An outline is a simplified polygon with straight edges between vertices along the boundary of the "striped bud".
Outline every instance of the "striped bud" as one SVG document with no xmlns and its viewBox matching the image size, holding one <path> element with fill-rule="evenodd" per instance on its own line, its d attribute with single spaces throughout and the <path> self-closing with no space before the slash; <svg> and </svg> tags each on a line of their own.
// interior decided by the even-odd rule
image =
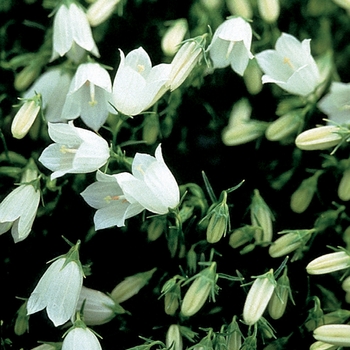
<svg viewBox="0 0 350 350">
<path fill-rule="evenodd" d="M 350 199 L 350 168 L 349 168 L 344 171 L 344 172 L 338 186 L 338 197 L 343 201 L 349 201 Z"/>
<path fill-rule="evenodd" d="M 180 329 L 180 326 L 176 324 L 172 324 L 168 329 L 167 333 L 166 334 L 166 348 L 170 350 L 182 350 L 183 348 L 183 344 L 182 337 Z"/>
<path fill-rule="evenodd" d="M 327 343 L 338 346 L 349 347 L 350 345 L 350 325 L 338 324 L 334 324 L 330 325 L 324 325 L 319 327 L 315 329 L 313 335 L 315 339 Z"/>
<path fill-rule="evenodd" d="M 345 269 L 350 267 L 350 256 L 347 252 L 343 251 L 338 251 L 340 252 L 336 252 L 323 255 L 313 260 L 307 265 L 306 269 L 309 274 L 316 275 L 330 273 L 336 271 Z"/>
<path fill-rule="evenodd" d="M 316 341 L 310 346 L 309 350 L 334 350 L 338 349 L 338 347 L 334 345 L 330 344 L 320 341 Z"/>
</svg>

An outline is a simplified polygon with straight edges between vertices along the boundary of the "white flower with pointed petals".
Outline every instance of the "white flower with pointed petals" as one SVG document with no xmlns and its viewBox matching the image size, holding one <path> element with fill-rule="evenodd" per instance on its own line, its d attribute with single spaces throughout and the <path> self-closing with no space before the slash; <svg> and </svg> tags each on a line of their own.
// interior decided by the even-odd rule
<svg viewBox="0 0 350 350">
<path fill-rule="evenodd" d="M 116 178 L 126 198 L 129 202 L 137 202 L 152 213 L 159 214 L 164 214 L 168 213 L 170 208 L 175 208 L 179 203 L 179 189 L 176 181 L 173 175 L 165 163 L 162 155 L 161 146 L 160 144 L 155 151 L 155 157 L 145 154 L 137 153 L 134 158 L 132 165 L 132 174 L 125 172 L 116 175 Z"/>
<path fill-rule="evenodd" d="M 310 39 L 306 39 L 301 42 L 290 34 L 282 33 L 276 43 L 275 50 L 266 50 L 256 55 L 257 62 L 264 73 L 262 80 L 263 83 L 274 83 L 289 93 L 302 96 L 306 96 L 312 93 L 321 82 L 320 73 L 315 61 L 310 52 Z"/>
<path fill-rule="evenodd" d="M 115 226 L 121 227 L 125 225 L 125 220 L 138 214 L 145 208 L 135 200 L 129 202 L 126 198 L 122 190 L 117 181 L 116 175 L 103 174 L 102 172 L 98 171 L 96 175 L 97 181 L 86 188 L 81 194 L 84 199 L 89 205 L 97 210 L 94 216 L 95 229 L 98 230 Z"/>
<path fill-rule="evenodd" d="M 336 123 L 341 124 L 350 124 L 350 83 L 332 82 L 330 87 L 330 91 L 318 102 L 317 106 L 321 111 L 327 115 L 330 120 Z"/>
<path fill-rule="evenodd" d="M 72 121 L 67 124 L 59 123 L 48 123 L 48 131 L 51 138 L 55 143 L 48 146 L 39 157 L 39 161 L 46 167 L 52 171 L 51 179 L 55 179 L 68 173 L 87 173 L 95 171 L 105 164 L 109 157 L 109 150 L 108 143 L 94 132 L 80 128 L 74 126 Z"/>
<path fill-rule="evenodd" d="M 21 180 L 23 184 L 19 186 L 8 195 L 0 204 L 0 235 L 11 229 L 11 233 L 15 243 L 22 241 L 29 235 L 36 215 L 40 200 L 40 191 L 28 182 L 34 181 L 37 177 L 37 172 L 27 168 Z"/>
<path fill-rule="evenodd" d="M 81 49 L 85 50 L 92 53 L 97 57 L 99 57 L 99 52 L 92 35 L 92 32 L 88 20 L 84 11 L 81 7 L 71 0 L 67 6 L 64 1 L 55 14 L 53 28 L 53 51 L 51 61 L 66 54 L 75 61 L 78 61 L 83 53 Z M 77 53 L 76 48 L 80 48 Z"/>
<path fill-rule="evenodd" d="M 90 329 L 86 327 L 82 327 L 78 326 L 71 329 L 65 337 L 62 346 L 62 350 L 102 350 L 101 346 L 98 339 L 94 333 Z"/>
<path fill-rule="evenodd" d="M 152 67 L 151 61 L 146 51 L 141 47 L 132 51 L 125 57 L 123 52 L 120 50 L 121 60 L 113 84 L 113 97 L 112 104 L 116 107 L 117 111 L 129 116 L 133 116 L 139 114 L 153 105 L 168 89 L 167 83 L 169 79 L 171 68 L 171 64 L 160 64 Z"/>
<path fill-rule="evenodd" d="M 65 255 L 59 258 L 52 263 L 41 278 L 28 300 L 27 305 L 27 314 L 29 315 L 40 311 L 46 308 L 47 314 L 56 327 L 63 324 L 69 320 L 75 312 L 80 293 L 82 287 L 83 273 L 78 254 L 79 242 Z"/>
<path fill-rule="evenodd" d="M 61 118 L 68 120 L 71 120 L 80 117 L 88 127 L 96 131 L 103 125 L 107 118 L 109 112 L 115 113 L 115 110 L 110 106 L 109 102 L 111 98 L 112 85 L 110 77 L 107 71 L 97 63 L 87 63 L 79 65 L 79 66 L 71 83 L 62 112 Z"/>
<path fill-rule="evenodd" d="M 61 117 L 63 107 L 69 88 L 71 81 L 71 75 L 67 72 L 60 68 L 56 67 L 49 70 L 42 74 L 28 90 L 24 93 L 23 97 L 28 99 L 33 96 L 37 93 L 40 93 L 41 97 L 42 105 L 46 121 L 51 122 L 62 122 L 64 121 Z"/>
<path fill-rule="evenodd" d="M 250 50 L 252 38 L 252 30 L 250 24 L 241 17 L 234 17 L 223 22 L 216 30 L 208 49 L 210 57 L 213 63 L 214 68 L 223 68 L 231 65 L 232 69 L 238 74 L 242 76 L 248 64 L 249 60 L 253 58 L 253 56 Z"/>
</svg>

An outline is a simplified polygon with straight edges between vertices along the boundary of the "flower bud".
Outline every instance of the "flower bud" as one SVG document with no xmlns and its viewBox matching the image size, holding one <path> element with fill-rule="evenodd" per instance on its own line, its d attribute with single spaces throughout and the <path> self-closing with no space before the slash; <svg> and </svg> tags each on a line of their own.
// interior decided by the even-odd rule
<svg viewBox="0 0 350 350">
<path fill-rule="evenodd" d="M 18 91 L 23 91 L 27 89 L 36 79 L 39 75 L 41 70 L 41 66 L 38 64 L 29 64 L 24 68 L 15 76 L 14 85 L 15 89 Z"/>
<path fill-rule="evenodd" d="M 174 287 L 174 289 L 166 293 L 164 297 L 164 309 L 166 314 L 173 316 L 176 312 L 179 306 L 180 291 L 180 287 L 177 283 Z"/>
<path fill-rule="evenodd" d="M 350 276 L 348 276 L 343 280 L 342 285 L 342 289 L 346 292 L 350 292 Z"/>
<path fill-rule="evenodd" d="M 29 317 L 27 314 L 27 301 L 25 301 L 18 310 L 14 328 L 14 333 L 19 336 L 22 335 L 29 330 Z"/>
<path fill-rule="evenodd" d="M 234 146 L 247 143 L 261 137 L 264 133 L 267 127 L 268 123 L 260 121 L 255 121 L 251 120 L 251 121 L 237 125 L 235 125 L 232 127 L 228 127 L 224 128 L 221 137 L 223 143 L 227 146 Z"/>
<path fill-rule="evenodd" d="M 271 257 L 275 258 L 284 256 L 304 246 L 310 238 L 312 234 L 316 230 L 312 229 L 310 230 L 294 230 L 289 232 L 287 231 L 280 232 L 284 234 L 274 242 L 273 242 L 269 248 L 269 253 Z"/>
<path fill-rule="evenodd" d="M 194 68 L 201 59 L 204 53 L 203 47 L 205 40 L 202 36 L 197 38 L 188 40 L 184 43 L 176 53 L 171 63 L 172 68 L 170 74 L 169 81 L 169 85 L 170 91 L 173 91 L 179 87 L 185 80 L 190 74 Z"/>
<path fill-rule="evenodd" d="M 162 216 L 155 216 L 154 218 L 150 219 L 151 221 L 149 224 L 147 228 L 147 236 L 149 241 L 154 241 L 158 239 L 162 234 L 164 231 L 166 227 L 166 219 Z"/>
<path fill-rule="evenodd" d="M 350 325 L 338 324 L 333 324 L 331 325 L 323 325 L 315 329 L 313 335 L 315 339 L 327 343 L 338 346 L 346 347 L 350 347 Z"/>
<path fill-rule="evenodd" d="M 31 349 L 32 350 L 61 350 L 62 346 L 62 342 L 53 343 L 49 342 L 51 343 L 45 343 L 40 345 L 36 347 Z"/>
<path fill-rule="evenodd" d="M 252 325 L 259 321 L 265 310 L 269 302 L 274 290 L 276 286 L 276 282 L 273 275 L 273 270 L 271 269 L 270 271 L 263 275 L 257 277 L 253 283 L 247 295 L 244 306 L 243 313 L 243 318 L 244 322 L 248 325 Z"/>
<path fill-rule="evenodd" d="M 344 171 L 344 172 L 338 186 L 338 197 L 343 201 L 349 201 L 350 199 L 350 168 L 349 168 Z"/>
<path fill-rule="evenodd" d="M 242 334 L 239 328 L 238 322 L 236 320 L 236 316 L 234 316 L 230 324 L 228 325 L 226 333 L 227 333 L 226 342 L 226 349 L 229 350 L 237 350 L 241 349 L 242 341 Z"/>
<path fill-rule="evenodd" d="M 340 132 L 340 128 L 336 126 L 332 125 L 328 125 L 326 126 L 322 126 L 307 130 L 298 135 L 295 141 L 296 146 L 300 149 L 305 150 L 322 150 L 330 148 L 335 146 L 339 144 L 342 139 Z"/>
<path fill-rule="evenodd" d="M 186 18 L 181 18 L 170 22 L 172 23 L 163 36 L 161 42 L 161 48 L 164 54 L 171 57 L 174 56 L 178 49 L 178 47 L 184 39 L 185 36 L 188 30 L 188 24 Z"/>
<path fill-rule="evenodd" d="M 347 252 L 343 251 L 338 251 L 340 252 L 335 252 L 323 255 L 313 260 L 307 265 L 306 269 L 309 274 L 317 275 L 329 273 L 340 270 L 350 267 L 350 256 Z"/>
<path fill-rule="evenodd" d="M 343 323 L 350 317 L 350 311 L 341 309 L 325 314 L 320 317 L 316 318 L 312 318 L 308 320 L 305 324 L 305 326 L 308 331 L 312 331 L 318 327 L 322 325 L 334 324 Z"/>
<path fill-rule="evenodd" d="M 101 325 L 106 323 L 113 319 L 117 314 L 122 314 L 126 311 L 119 305 L 109 296 L 97 290 L 91 289 L 83 286 L 82 288 L 76 308 L 77 311 L 82 311 L 84 322 L 87 325 L 93 326 L 94 325 Z"/>
<path fill-rule="evenodd" d="M 255 230 L 255 239 L 257 243 L 267 243 L 271 241 L 273 233 L 272 226 L 272 220 L 274 220 L 273 214 L 262 197 L 257 189 L 255 189 L 250 208 L 251 220 L 252 225 L 260 228 Z"/>
<path fill-rule="evenodd" d="M 144 140 L 146 144 L 150 145 L 154 144 L 157 140 L 160 133 L 160 128 L 158 115 L 155 113 L 151 113 L 145 117 L 144 124 L 143 122 L 142 136 L 143 142 Z"/>
<path fill-rule="evenodd" d="M 301 112 L 298 110 L 293 110 L 283 115 L 271 123 L 267 128 L 265 134 L 266 138 L 270 141 L 280 141 L 284 139 L 298 131 L 302 124 Z"/>
<path fill-rule="evenodd" d="M 255 235 L 256 227 L 248 225 L 246 225 L 233 231 L 229 238 L 229 245 L 234 249 L 239 247 L 251 241 Z"/>
<path fill-rule="evenodd" d="M 199 272 L 184 296 L 181 307 L 181 312 L 183 316 L 188 317 L 193 315 L 199 311 L 202 307 L 208 298 L 210 294 L 213 298 L 215 295 L 217 274 L 216 273 L 216 264 L 214 261 L 210 266 Z"/>
<path fill-rule="evenodd" d="M 276 22 L 279 16 L 280 12 L 280 7 L 279 0 L 259 0 L 257 1 L 258 9 L 259 13 L 263 20 L 268 23 L 272 23 Z"/>
<path fill-rule="evenodd" d="M 28 132 L 30 128 L 33 124 L 40 110 L 40 95 L 36 95 L 32 100 L 27 100 L 21 107 L 16 114 L 13 120 L 11 127 L 11 131 L 14 138 L 18 139 L 22 139 Z"/>
<path fill-rule="evenodd" d="M 277 279 L 277 284 L 275 289 L 272 295 L 268 305 L 268 310 L 269 314 L 272 318 L 276 320 L 282 317 L 285 311 L 290 291 L 290 284 L 289 279 L 286 273 L 286 269 L 285 272 L 282 276 Z"/>
<path fill-rule="evenodd" d="M 166 348 L 170 350 L 182 350 L 183 348 L 183 344 L 182 337 L 180 329 L 180 326 L 176 324 L 172 324 L 168 329 L 167 333 L 166 334 Z"/>
<path fill-rule="evenodd" d="M 138 273 L 134 275 L 127 277 L 114 288 L 110 294 L 110 296 L 115 302 L 119 304 L 127 300 L 138 293 L 140 289 L 147 285 L 153 274 L 157 268 L 152 268 L 154 269 L 144 272 Z"/>
<path fill-rule="evenodd" d="M 226 5 L 228 9 L 232 16 L 233 15 L 240 16 L 244 18 L 251 19 L 253 16 L 253 11 L 249 0 L 226 0 Z"/>
<path fill-rule="evenodd" d="M 89 6 L 86 12 L 86 16 L 91 27 L 93 27 L 97 26 L 107 20 L 113 13 L 120 0 L 97 0 Z"/>
<path fill-rule="evenodd" d="M 350 0 L 333 0 L 333 2 L 337 4 L 339 6 L 347 10 L 350 10 Z"/>
<path fill-rule="evenodd" d="M 330 344 L 320 341 L 316 341 L 310 346 L 309 350 L 334 350 L 338 349 L 338 347 L 334 345 Z"/>
<path fill-rule="evenodd" d="M 320 171 L 308 178 L 303 180 L 302 182 L 293 194 L 292 193 L 290 204 L 291 209 L 296 213 L 303 213 L 309 206 L 317 189 L 318 178 L 323 173 Z"/>
<path fill-rule="evenodd" d="M 243 75 L 244 82 L 248 91 L 251 95 L 255 95 L 259 93 L 262 89 L 263 85 L 261 80 L 263 75 L 261 70 L 257 63 L 256 59 L 250 59 L 247 67 Z M 246 2 L 248 1 L 244 0 L 242 1 Z"/>
</svg>

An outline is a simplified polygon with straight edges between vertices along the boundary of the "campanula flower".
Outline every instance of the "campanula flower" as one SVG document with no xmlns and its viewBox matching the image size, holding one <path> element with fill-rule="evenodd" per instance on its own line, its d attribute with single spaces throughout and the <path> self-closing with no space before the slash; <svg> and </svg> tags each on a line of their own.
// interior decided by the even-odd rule
<svg viewBox="0 0 350 350">
<path fill-rule="evenodd" d="M 96 131 L 103 125 L 107 118 L 109 112 L 116 112 L 110 105 L 112 86 L 110 77 L 106 69 L 102 67 L 97 63 L 84 63 L 79 66 L 73 78 L 66 98 L 61 117 L 65 119 L 70 120 L 80 117 L 88 127 Z"/>
<path fill-rule="evenodd" d="M 262 76 L 262 83 L 274 83 L 291 94 L 302 96 L 306 96 L 312 93 L 321 82 L 320 73 L 315 61 L 310 52 L 310 39 L 306 39 L 301 42 L 290 34 L 282 33 L 276 43 L 275 50 L 266 50 L 256 55 L 257 62 L 265 74 Z"/>
<path fill-rule="evenodd" d="M 235 17 L 229 19 L 224 22 L 216 29 L 211 42 L 207 50 L 209 51 L 209 55 L 213 63 L 213 68 L 223 68 L 231 65 L 232 69 L 238 74 L 242 76 L 248 64 L 249 60 L 253 58 L 253 54 L 250 52 L 252 37 L 252 30 L 250 24 L 241 17 Z"/>
</svg>

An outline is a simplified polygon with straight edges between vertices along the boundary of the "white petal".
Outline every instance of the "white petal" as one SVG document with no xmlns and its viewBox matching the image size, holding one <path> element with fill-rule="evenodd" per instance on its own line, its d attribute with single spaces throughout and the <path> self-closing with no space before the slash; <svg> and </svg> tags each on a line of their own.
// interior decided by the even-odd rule
<svg viewBox="0 0 350 350">
<path fill-rule="evenodd" d="M 82 328 L 78 327 L 73 329 L 65 336 L 62 346 L 62 350 L 102 350 L 101 346 L 96 336 L 87 328 Z"/>
</svg>

